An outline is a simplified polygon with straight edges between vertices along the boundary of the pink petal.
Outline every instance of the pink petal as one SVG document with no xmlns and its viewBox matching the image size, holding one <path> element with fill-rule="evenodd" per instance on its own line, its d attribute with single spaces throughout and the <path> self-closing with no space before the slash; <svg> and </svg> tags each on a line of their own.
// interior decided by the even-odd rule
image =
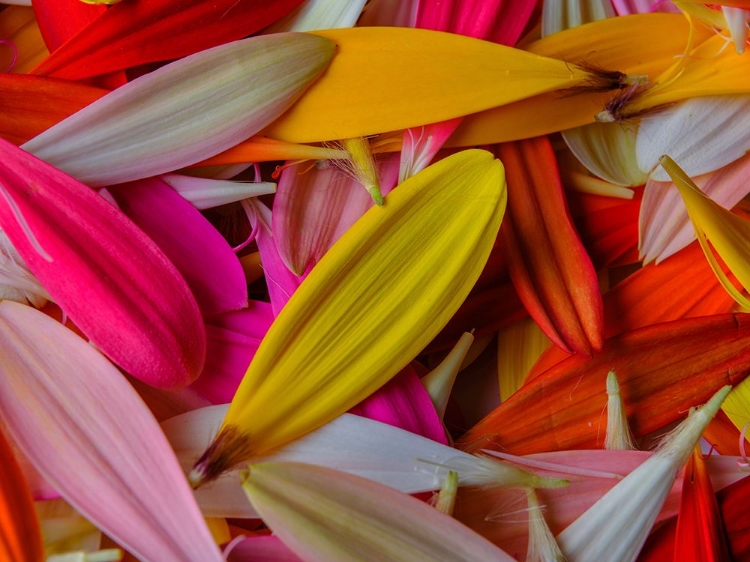
<svg viewBox="0 0 750 562">
<path fill-rule="evenodd" d="M 247 307 L 247 287 L 241 264 L 227 242 L 200 212 L 159 178 L 149 178 L 108 190 L 114 197 L 122 211 L 142 229 L 165 253 L 185 279 L 204 315 L 214 315 Z"/>
<path fill-rule="evenodd" d="M 336 240 L 373 205 L 372 198 L 358 182 L 334 167 L 305 169 L 308 164 L 289 166 L 283 172 L 278 185 L 273 211 L 273 234 L 280 257 L 292 273 L 299 276 L 319 261 Z M 393 155 L 378 164 L 382 195 L 386 195 L 396 184 L 397 161 Z"/>
<path fill-rule="evenodd" d="M 81 183 L 4 140 L 0 140 L 2 159 L 0 178 L 4 187 L 4 197 L 0 198 L 0 225 L 32 271 L 54 299 L 91 341 L 121 367 L 137 378 L 155 386 L 166 387 L 184 386 L 197 377 L 202 369 L 205 355 L 205 335 L 199 309 L 183 278 L 159 248 L 123 214 Z"/>
<path fill-rule="evenodd" d="M 247 538 L 232 548 L 227 558 L 227 562 L 302 562 L 300 558 L 290 550 L 280 541 L 277 536 L 259 536 Z"/>
<path fill-rule="evenodd" d="M 179 465 L 156 421 L 124 377 L 94 348 L 52 319 L 32 308 L 6 301 L 0 304 L 0 349 L 3 359 L 0 369 L 0 408 L 5 426 L 24 453 L 65 498 L 90 520 L 139 558 L 153 560 L 222 560 L 199 511 Z"/>
<path fill-rule="evenodd" d="M 443 425 L 427 392 L 413 366 L 409 365 L 384 386 L 358 405 L 350 410 L 350 413 L 362 416 L 415 433 L 444 444 L 448 443 Z"/>
<path fill-rule="evenodd" d="M 273 321 L 274 317 L 269 303 L 251 300 L 246 310 L 227 313 L 211 319 L 206 323 L 207 345 L 206 365 L 203 372 L 191 388 L 215 404 L 225 404 L 231 401 L 263 337 Z"/>
<path fill-rule="evenodd" d="M 645 264 L 653 261 L 660 262 L 690 244 L 695 238 L 694 230 L 679 192 L 672 182 L 657 182 L 649 179 L 645 189 L 639 217 L 640 239 L 640 252 Z M 733 208 L 748 192 L 746 180 L 750 171 L 750 156 L 745 156 L 720 169 L 694 178 L 695 183 L 709 197 L 725 208 Z"/>
<path fill-rule="evenodd" d="M 505 45 L 512 46 L 516 43 L 527 26 L 537 4 L 536 0 L 422 0 L 419 4 L 415 27 L 450 32 L 486 40 Z"/>
</svg>

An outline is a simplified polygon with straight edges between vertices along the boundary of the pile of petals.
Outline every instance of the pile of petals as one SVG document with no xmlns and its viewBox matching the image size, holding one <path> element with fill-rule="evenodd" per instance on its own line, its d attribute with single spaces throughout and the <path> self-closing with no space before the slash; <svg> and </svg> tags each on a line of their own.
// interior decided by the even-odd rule
<svg viewBox="0 0 750 562">
<path fill-rule="evenodd" d="M 621 0 L 5 0 L 0 13 L 0 559 L 17 562 L 169 562 L 550 561 L 591 562 L 750 560 L 750 461 L 745 454 L 750 410 L 750 122 L 749 1 Z"/>
</svg>

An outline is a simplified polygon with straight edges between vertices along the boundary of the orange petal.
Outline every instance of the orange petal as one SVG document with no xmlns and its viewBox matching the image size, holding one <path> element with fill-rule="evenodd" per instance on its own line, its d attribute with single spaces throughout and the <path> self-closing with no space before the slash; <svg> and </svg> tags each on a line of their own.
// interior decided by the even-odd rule
<svg viewBox="0 0 750 562">
<path fill-rule="evenodd" d="M 0 560 L 17 561 L 40 562 L 45 559 L 40 532 L 30 491 L 12 450 L 1 430 L 0 433 Z"/>
<path fill-rule="evenodd" d="M 550 339 L 562 349 L 587 355 L 601 347 L 603 338 L 603 316 L 602 303 L 596 272 L 573 226 L 567 207 L 552 146 L 545 136 L 499 146 L 498 154 L 505 166 L 508 185 L 508 212 L 501 231 L 508 256 L 509 272 L 518 293 L 531 315 Z"/>
<path fill-rule="evenodd" d="M 18 74 L 0 74 L 0 106 L 3 110 L 0 114 L 0 137 L 18 145 L 22 144 L 106 94 L 106 90 L 64 80 Z"/>
<path fill-rule="evenodd" d="M 604 295 L 605 336 L 609 338 L 641 327 L 682 318 L 704 316 L 729 312 L 734 308 L 734 301 L 719 284 L 709 266 L 702 258 L 700 247 L 694 243 L 658 265 L 649 265 L 637 271 Z M 567 354 L 551 347 L 533 367 L 527 376 L 527 380 L 533 379 L 554 365 L 567 358 Z"/>
<path fill-rule="evenodd" d="M 601 415 L 606 403 L 605 381 L 609 370 L 616 370 L 634 437 L 643 436 L 684 417 L 692 405 L 707 401 L 713 393 L 726 384 L 738 384 L 750 372 L 750 314 L 725 314 L 670 322 L 646 327 L 607 340 L 602 350 L 591 358 L 573 356 L 561 362 L 528 383 L 471 429 L 460 441 L 465 450 L 485 448 L 498 449 L 518 455 L 565 449 L 597 448 L 604 442 L 606 416 Z"/>
</svg>

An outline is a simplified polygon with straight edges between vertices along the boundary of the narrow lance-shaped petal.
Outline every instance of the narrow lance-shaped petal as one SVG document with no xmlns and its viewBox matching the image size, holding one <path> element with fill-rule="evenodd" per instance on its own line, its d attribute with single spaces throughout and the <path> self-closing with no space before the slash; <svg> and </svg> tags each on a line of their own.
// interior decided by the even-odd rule
<svg viewBox="0 0 750 562">
<path fill-rule="evenodd" d="M 175 387 L 187 385 L 199 375 L 205 359 L 205 332 L 196 301 L 181 275 L 157 246 L 123 214 L 88 187 L 6 141 L 0 140 L 0 183 L 4 195 L 0 200 L 0 225 L 28 266 L 52 297 L 94 344 L 131 375 L 154 386 Z"/>
<path fill-rule="evenodd" d="M 639 252 L 645 263 L 653 261 L 658 263 L 683 248 L 697 238 L 684 205 L 680 203 L 681 196 L 679 190 L 672 188 L 673 184 L 658 182 L 650 180 L 646 184 L 639 216 Z M 725 209 L 732 209 L 748 192 L 745 182 L 750 169 L 750 156 L 745 156 L 718 170 L 692 179 L 701 191 Z"/>
<path fill-rule="evenodd" d="M 629 562 L 635 560 L 673 484 L 678 472 L 686 462 L 709 422 L 716 413 L 731 387 L 726 386 L 717 392 L 705 406 L 694 412 L 667 437 L 656 453 L 631 473 L 558 536 L 558 542 L 566 557 L 577 562 L 598 562 L 602 560 L 617 560 L 621 562 Z"/>
<path fill-rule="evenodd" d="M 544 137 L 500 145 L 498 152 L 506 167 L 509 187 L 508 219 L 502 229 L 504 247 L 508 252 L 509 273 L 522 301 L 545 334 L 562 349 L 588 355 L 603 344 L 603 313 L 601 295 L 595 270 L 573 226 L 565 201 L 554 154 L 549 140 Z"/>
<path fill-rule="evenodd" d="M 370 481 L 326 468 L 294 463 L 261 463 L 251 466 L 243 485 L 246 494 L 263 519 L 290 549 L 307 562 L 363 562 L 428 560 L 450 562 L 457 561 L 510 561 L 514 559 L 475 532 L 419 500 Z"/>
<path fill-rule="evenodd" d="M 13 561 L 41 562 L 44 558 L 42 540 L 31 494 L 20 467 L 14 456 L 13 451 L 4 434 L 0 433 L 0 559 Z"/>
<path fill-rule="evenodd" d="M 468 294 L 488 257 L 505 209 L 506 196 L 503 166 L 487 152 L 474 150 L 456 154 L 426 169 L 389 194 L 385 206 L 372 208 L 331 248 L 284 307 L 264 339 L 239 388 L 219 435 L 196 465 L 192 478 L 194 484 L 210 479 L 230 467 L 301 436 L 349 409 L 393 377 L 438 333 Z"/>
<path fill-rule="evenodd" d="M 54 320 L 30 307 L 4 301 L 0 306 L 0 349 L 3 359 L 0 369 L 0 411 L 4 424 L 24 453 L 63 496 L 86 517 L 139 558 L 147 560 L 189 560 L 222 561 L 221 556 L 208 531 L 178 463 L 156 421 L 122 374 L 90 345 Z"/>
<path fill-rule="evenodd" d="M 282 114 L 322 72 L 334 55 L 335 44 L 325 38 L 301 34 L 278 34 L 234 42 L 207 50 L 164 66 L 121 87 L 24 144 L 24 148 L 89 185 L 96 186 L 121 183 L 172 171 L 210 157 L 253 135 Z"/>
<path fill-rule="evenodd" d="M 696 447 L 686 465 L 683 481 L 680 509 L 677 523 L 674 562 L 722 562 L 730 560 L 729 552 L 719 508 L 706 464 L 700 449 Z"/>
<path fill-rule="evenodd" d="M 590 72 L 574 64 L 462 36 L 419 29 L 384 28 L 358 28 L 318 31 L 312 33 L 330 39 L 338 45 L 340 51 L 326 73 L 306 93 L 293 108 L 273 124 L 266 132 L 269 137 L 295 142 L 310 142 L 358 137 L 451 119 L 553 90 L 577 87 L 606 90 L 622 87 L 628 79 L 619 72 Z M 428 71 L 439 67 L 439 72 Z"/>
<path fill-rule="evenodd" d="M 721 284 L 737 303 L 746 308 L 750 308 L 750 301 L 729 279 L 714 255 L 714 251 L 720 256 L 743 287 L 750 288 L 750 222 L 721 207 L 702 193 L 683 170 L 668 156 L 662 156 L 660 162 L 674 182 L 682 197 L 704 253 Z"/>
</svg>

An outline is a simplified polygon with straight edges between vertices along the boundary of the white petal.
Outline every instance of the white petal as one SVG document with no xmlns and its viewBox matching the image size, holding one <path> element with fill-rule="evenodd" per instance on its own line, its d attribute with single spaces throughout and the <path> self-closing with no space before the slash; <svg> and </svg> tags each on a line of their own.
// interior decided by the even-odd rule
<svg viewBox="0 0 750 562">
<path fill-rule="evenodd" d="M 285 17 L 264 30 L 264 33 L 275 33 L 287 31 L 301 32 L 326 29 L 354 27 L 367 0 L 308 0 Z"/>
<path fill-rule="evenodd" d="M 727 95 L 689 99 L 654 115 L 642 119 L 636 142 L 636 154 L 640 169 L 656 181 L 669 181 L 669 177 L 665 170 L 657 165 L 661 155 L 668 155 L 691 177 L 714 171 L 738 159 L 750 149 L 750 129 L 746 124 L 746 117 L 750 109 L 750 95 Z"/>
</svg>

